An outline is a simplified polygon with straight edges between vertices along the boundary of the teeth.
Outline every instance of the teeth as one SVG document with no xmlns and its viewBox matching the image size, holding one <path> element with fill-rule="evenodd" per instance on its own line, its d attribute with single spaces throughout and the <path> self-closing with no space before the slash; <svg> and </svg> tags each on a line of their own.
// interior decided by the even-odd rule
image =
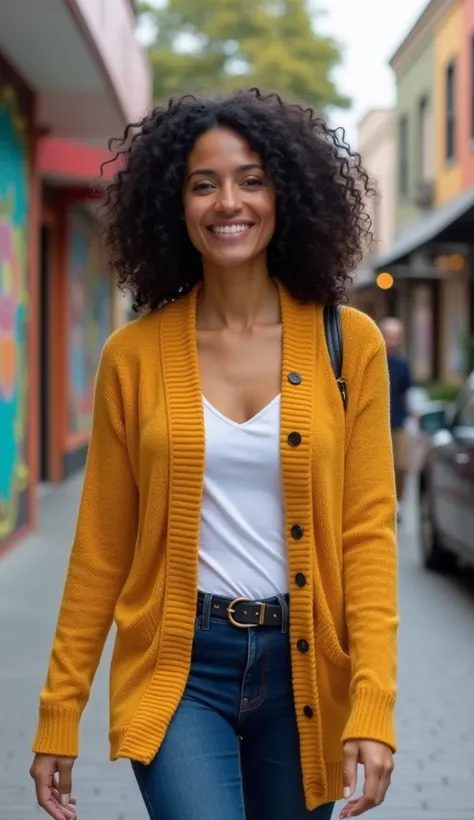
<svg viewBox="0 0 474 820">
<path fill-rule="evenodd" d="M 242 233 L 248 230 L 250 226 L 248 225 L 232 225 L 230 226 L 216 226 L 212 227 L 212 232 L 216 233 L 225 234 L 233 234 Z"/>
</svg>

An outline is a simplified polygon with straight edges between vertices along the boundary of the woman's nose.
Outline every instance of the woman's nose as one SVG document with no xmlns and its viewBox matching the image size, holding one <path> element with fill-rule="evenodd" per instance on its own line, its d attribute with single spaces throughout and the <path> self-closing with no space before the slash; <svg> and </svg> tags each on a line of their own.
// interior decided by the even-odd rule
<svg viewBox="0 0 474 820">
<path fill-rule="evenodd" d="M 216 202 L 216 210 L 226 213 L 234 213 L 239 211 L 242 206 L 240 192 L 237 186 L 233 182 L 222 186 L 219 190 Z"/>
</svg>

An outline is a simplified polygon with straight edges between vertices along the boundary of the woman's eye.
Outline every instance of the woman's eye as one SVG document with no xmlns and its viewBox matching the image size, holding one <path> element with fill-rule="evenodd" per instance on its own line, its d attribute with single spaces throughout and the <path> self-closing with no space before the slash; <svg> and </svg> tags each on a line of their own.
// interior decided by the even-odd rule
<svg viewBox="0 0 474 820">
<path fill-rule="evenodd" d="M 194 186 L 194 191 L 201 192 L 207 192 L 213 188 L 212 184 L 208 182 L 203 181 L 196 184 L 195 188 Z"/>
<path fill-rule="evenodd" d="M 199 193 L 206 193 L 210 192 L 216 188 L 214 184 L 208 181 L 200 181 L 194 186 L 193 191 Z M 258 178 L 248 178 L 243 180 L 240 184 L 244 187 L 253 188 L 258 188 L 263 185 L 263 181 Z"/>
</svg>

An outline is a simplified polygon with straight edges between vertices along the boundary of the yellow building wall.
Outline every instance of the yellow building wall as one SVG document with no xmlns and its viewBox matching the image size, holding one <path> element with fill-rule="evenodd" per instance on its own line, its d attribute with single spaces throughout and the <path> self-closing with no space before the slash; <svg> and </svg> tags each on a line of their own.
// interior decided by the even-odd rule
<svg viewBox="0 0 474 820">
<path fill-rule="evenodd" d="M 459 91 L 460 83 L 460 69 L 458 57 L 461 43 L 463 15 L 462 10 L 462 2 L 458 1 L 443 19 L 435 32 L 434 42 L 435 64 L 435 101 L 436 147 L 436 204 L 441 205 L 459 194 L 462 188 L 462 170 L 460 162 L 460 124 L 459 107 L 462 102 Z M 446 68 L 453 59 L 457 62 L 455 79 L 456 89 L 456 115 L 455 158 L 450 161 L 446 161 Z"/>
</svg>

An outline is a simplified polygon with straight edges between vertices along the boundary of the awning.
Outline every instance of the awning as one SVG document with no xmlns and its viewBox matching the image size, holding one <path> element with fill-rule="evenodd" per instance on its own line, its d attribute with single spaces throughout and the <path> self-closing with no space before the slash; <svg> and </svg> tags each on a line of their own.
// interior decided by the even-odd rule
<svg viewBox="0 0 474 820">
<path fill-rule="evenodd" d="M 150 102 L 151 75 L 147 57 L 135 36 L 135 19 L 131 11 L 130 0 L 101 1 L 97 0 L 9 0 L 0 0 L 0 52 L 36 95 L 36 118 L 39 125 L 57 137 L 88 142 L 106 147 L 110 135 L 120 135 L 126 124 L 141 118 Z"/>
<path fill-rule="evenodd" d="M 474 187 L 464 192 L 441 207 L 437 208 L 405 230 L 396 240 L 391 249 L 386 253 L 376 258 L 374 267 L 377 271 L 402 259 L 423 245 L 435 239 L 455 222 L 466 214 L 474 205 Z"/>
<path fill-rule="evenodd" d="M 38 140 L 37 167 L 41 175 L 53 183 L 76 185 L 80 183 L 87 185 L 92 184 L 96 187 L 111 180 L 117 171 L 117 164 L 114 162 L 105 166 L 103 170 L 103 176 L 100 177 L 102 163 L 112 159 L 114 155 L 108 150 L 75 141 L 62 139 L 55 137 L 43 137 Z"/>
</svg>

